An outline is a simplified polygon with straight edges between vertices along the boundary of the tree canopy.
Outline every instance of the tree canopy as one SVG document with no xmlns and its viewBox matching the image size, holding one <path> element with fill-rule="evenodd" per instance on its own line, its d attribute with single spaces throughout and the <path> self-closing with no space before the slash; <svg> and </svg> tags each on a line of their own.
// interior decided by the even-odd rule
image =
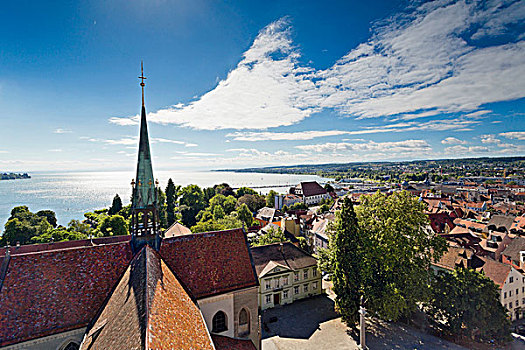
<svg viewBox="0 0 525 350">
<path fill-rule="evenodd" d="M 426 311 L 431 317 L 435 326 L 444 333 L 454 336 L 464 336 L 484 342 L 494 340 L 501 343 L 510 340 L 510 323 L 506 309 L 500 304 L 500 291 L 498 287 L 492 280 L 475 270 L 463 268 L 456 268 L 452 273 L 440 271 L 432 278 L 431 289 L 431 297 L 426 306 Z"/>
</svg>

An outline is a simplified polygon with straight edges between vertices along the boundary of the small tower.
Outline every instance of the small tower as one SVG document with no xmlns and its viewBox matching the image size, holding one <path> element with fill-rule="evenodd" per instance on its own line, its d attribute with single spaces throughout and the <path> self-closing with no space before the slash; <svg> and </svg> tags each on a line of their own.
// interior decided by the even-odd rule
<svg viewBox="0 0 525 350">
<path fill-rule="evenodd" d="M 158 251 L 160 247 L 161 240 L 158 213 L 157 195 L 156 184 L 153 175 L 152 165 L 147 126 L 146 113 L 144 99 L 144 80 L 143 67 L 141 62 L 141 81 L 140 85 L 142 89 L 142 105 L 140 127 L 138 157 L 136 177 L 131 183 L 133 189 L 132 198 L 131 232 L 132 236 L 131 244 L 134 252 L 139 251 L 145 244 L 149 244 L 153 248 Z"/>
</svg>

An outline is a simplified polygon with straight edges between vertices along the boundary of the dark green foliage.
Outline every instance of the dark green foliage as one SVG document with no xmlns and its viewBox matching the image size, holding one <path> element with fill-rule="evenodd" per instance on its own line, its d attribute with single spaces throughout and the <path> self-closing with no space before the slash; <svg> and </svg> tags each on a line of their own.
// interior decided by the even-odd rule
<svg viewBox="0 0 525 350">
<path fill-rule="evenodd" d="M 123 206 L 122 201 L 118 194 L 116 194 L 108 211 L 108 215 L 114 215 L 118 213 L 122 208 Z"/>
<path fill-rule="evenodd" d="M 279 195 L 278 194 L 276 191 L 272 190 L 270 190 L 268 194 L 266 196 L 266 206 L 272 208 L 274 208 L 275 204 L 275 196 Z"/>
<path fill-rule="evenodd" d="M 363 296 L 368 310 L 384 319 L 395 320 L 408 315 L 416 309 L 417 303 L 426 301 L 429 297 L 428 282 L 431 276 L 430 265 L 432 258 L 438 259 L 446 249 L 446 243 L 441 237 L 428 233 L 425 229 L 428 219 L 424 212 L 425 207 L 407 192 L 403 191 L 387 196 L 378 192 L 371 196 L 361 196 L 362 204 L 353 211 L 351 201 L 345 198 L 341 211 L 337 214 L 336 223 L 329 231 L 331 236 L 329 250 L 320 252 L 320 267 L 333 275 L 334 291 L 337 295 L 336 304 L 344 319 L 352 327 L 356 321 L 360 295 Z"/>
<path fill-rule="evenodd" d="M 216 189 L 212 187 L 208 187 L 203 189 L 204 199 L 207 205 L 209 204 L 209 200 L 217 194 L 215 190 Z"/>
<path fill-rule="evenodd" d="M 324 187 L 324 189 L 328 192 L 333 192 L 334 190 L 333 186 L 331 184 L 327 183 L 326 183 Z"/>
<path fill-rule="evenodd" d="M 428 218 L 424 211 L 426 207 L 406 191 L 401 191 L 388 196 L 378 192 L 371 196 L 361 196 L 361 204 L 356 210 L 363 242 L 364 264 L 363 269 L 364 273 L 362 285 L 368 309 L 385 319 L 397 320 L 402 316 L 406 316 L 416 309 L 416 304 L 429 298 L 428 283 L 432 273 L 430 267 L 432 259 L 439 260 L 446 248 L 446 243 L 443 238 L 427 232 L 425 228 L 428 223 Z"/>
<path fill-rule="evenodd" d="M 431 287 L 431 299 L 426 305 L 427 314 L 431 317 L 435 326 L 447 335 L 468 337 L 484 342 L 494 340 L 501 343 L 511 340 L 510 333 L 510 323 L 506 310 L 500 303 L 500 290 L 494 282 L 480 273 L 471 269 L 459 268 L 450 273 L 446 272 L 440 272 L 432 278 Z"/>
<path fill-rule="evenodd" d="M 204 195 L 200 187 L 196 185 L 189 185 L 181 189 L 179 202 L 180 206 L 179 209 L 182 215 L 181 220 L 184 226 L 190 227 L 194 226 L 196 222 L 196 216 L 199 212 L 205 208 L 206 203 L 204 199 Z"/>
<path fill-rule="evenodd" d="M 198 222 L 195 226 L 191 227 L 191 231 L 194 233 L 201 232 L 214 231 L 231 229 L 238 228 L 242 227 L 242 222 L 236 217 L 236 212 L 232 212 L 230 215 L 226 215 L 221 218 L 216 219 L 210 216 L 209 212 L 206 210 L 206 214 L 202 216 L 202 220 Z M 220 206 L 216 208 L 221 208 Z"/>
<path fill-rule="evenodd" d="M 128 224 L 122 216 L 118 215 L 114 215 L 112 216 L 108 216 L 103 219 L 99 226 L 100 233 L 104 236 L 108 236 L 127 235 L 128 233 Z"/>
<path fill-rule="evenodd" d="M 360 234 L 356 215 L 352 202 L 349 198 L 345 198 L 341 211 L 338 213 L 335 225 L 335 235 L 333 235 L 331 245 L 333 252 L 333 260 L 332 265 L 333 269 L 332 280 L 334 285 L 333 290 L 337 296 L 335 301 L 337 309 L 341 313 L 343 321 L 352 326 L 358 321 L 359 317 L 358 312 L 360 304 L 360 299 L 363 294 L 362 286 L 363 276 L 363 256 L 364 244 L 362 235 Z"/>
<path fill-rule="evenodd" d="M 266 203 L 265 197 L 257 194 L 254 195 L 250 194 L 246 194 L 240 197 L 239 196 L 238 202 L 237 200 L 238 205 L 246 204 L 251 212 L 256 212 L 260 209 L 264 207 Z"/>
<path fill-rule="evenodd" d="M 166 226 L 169 227 L 176 221 L 175 211 L 178 195 L 179 189 L 180 191 L 180 186 L 176 186 L 170 177 L 165 191 L 166 195 Z"/>
<path fill-rule="evenodd" d="M 268 229 L 267 233 L 264 234 L 255 238 L 251 243 L 252 246 L 258 246 L 270 244 L 274 243 L 285 242 L 286 238 L 283 232 L 280 227 L 278 228 L 277 228 L 272 227 Z"/>
<path fill-rule="evenodd" d="M 308 207 L 305 203 L 301 202 L 297 202 L 299 203 L 295 203 L 289 207 L 289 210 L 304 210 L 308 209 Z"/>
<path fill-rule="evenodd" d="M 52 227 L 56 227 L 57 225 L 57 220 L 55 212 L 51 210 L 41 210 L 36 213 L 37 216 L 46 218 L 46 219 L 48 222 Z"/>
<path fill-rule="evenodd" d="M 247 194 L 252 195 L 258 195 L 258 193 L 254 190 L 250 188 L 246 187 L 240 187 L 236 192 L 236 197 L 239 198 Z"/>
<path fill-rule="evenodd" d="M 165 229 L 168 228 L 167 221 L 167 211 L 166 196 L 160 187 L 156 187 L 157 195 L 157 202 L 158 210 L 159 222 L 161 229 Z"/>
<path fill-rule="evenodd" d="M 215 185 L 214 188 L 216 194 L 221 194 L 227 197 L 228 196 L 235 196 L 235 191 L 226 183 L 221 183 L 223 184 Z"/>
<path fill-rule="evenodd" d="M 88 238 L 88 235 L 79 232 L 66 230 L 62 228 L 56 228 L 58 229 L 53 229 L 46 232 L 40 235 L 32 237 L 31 243 L 47 243 L 63 241 L 79 240 Z"/>
<path fill-rule="evenodd" d="M 253 223 L 253 219 L 252 212 L 251 212 L 246 204 L 241 204 L 236 210 L 238 215 L 239 221 L 240 219 L 244 223 L 246 227 L 250 227 Z"/>
<path fill-rule="evenodd" d="M 11 246 L 19 243 L 22 245 L 31 243 L 31 238 L 42 234 L 52 229 L 52 227 L 47 220 L 45 215 L 39 216 L 29 211 L 28 206 L 20 206 L 12 209 L 10 217 L 5 225 L 5 229 L 2 236 L 0 238 L 0 245 L 6 245 L 8 242 Z"/>
</svg>

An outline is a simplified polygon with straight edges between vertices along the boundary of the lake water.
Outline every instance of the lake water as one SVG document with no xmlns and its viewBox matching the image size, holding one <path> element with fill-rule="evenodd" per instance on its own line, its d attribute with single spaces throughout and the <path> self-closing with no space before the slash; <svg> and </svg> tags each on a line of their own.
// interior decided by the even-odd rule
<svg viewBox="0 0 525 350">
<path fill-rule="evenodd" d="M 50 209 L 55 211 L 59 224 L 66 225 L 73 219 L 83 219 L 83 213 L 97 209 L 109 207 L 116 192 L 122 198 L 124 205 L 129 203 L 131 192 L 131 179 L 136 175 L 132 172 L 123 171 L 119 172 L 88 172 L 66 173 L 31 173 L 32 179 L 8 180 L 0 181 L 0 231 L 2 231 L 13 207 L 26 204 L 32 212 L 44 209 Z M 170 177 L 176 185 L 196 184 L 203 188 L 226 182 L 233 187 L 240 187 L 269 186 L 255 189 L 264 194 L 273 189 L 280 193 L 288 192 L 288 187 L 270 187 L 277 185 L 292 185 L 304 181 L 310 181 L 315 180 L 323 184 L 327 179 L 312 175 L 299 175 L 277 174 L 222 172 L 211 172 L 155 171 L 160 182 L 160 186 L 164 189 Z"/>
</svg>

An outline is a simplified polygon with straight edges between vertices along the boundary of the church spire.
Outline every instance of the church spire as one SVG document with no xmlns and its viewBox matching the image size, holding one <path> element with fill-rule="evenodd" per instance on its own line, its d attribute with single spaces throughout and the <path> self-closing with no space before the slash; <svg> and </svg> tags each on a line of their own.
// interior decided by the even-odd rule
<svg viewBox="0 0 525 350">
<path fill-rule="evenodd" d="M 141 76 L 138 77 L 141 81 L 140 85 L 142 89 L 142 102 L 140 126 L 138 156 L 136 177 L 132 184 L 133 188 L 132 201 L 132 243 L 137 249 L 146 243 L 150 244 L 156 249 L 160 243 L 158 212 L 156 183 L 153 176 L 152 163 L 150 150 L 144 99 L 144 89 L 145 85 L 144 81 L 143 66 L 141 61 Z"/>
</svg>

